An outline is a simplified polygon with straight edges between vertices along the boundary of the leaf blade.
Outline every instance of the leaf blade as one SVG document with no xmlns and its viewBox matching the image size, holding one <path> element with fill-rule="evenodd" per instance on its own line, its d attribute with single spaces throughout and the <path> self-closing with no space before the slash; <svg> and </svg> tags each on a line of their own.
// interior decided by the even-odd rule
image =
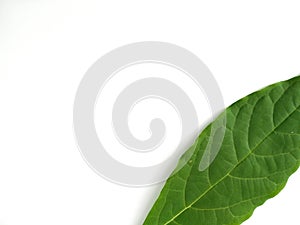
<svg viewBox="0 0 300 225">
<path fill-rule="evenodd" d="M 222 118 L 222 114 L 201 133 L 194 145 L 195 151 L 186 165 L 168 179 L 159 197 L 143 225 L 165 225 L 170 224 L 193 225 L 214 225 L 225 224 L 232 225 L 241 223 L 251 216 L 255 208 L 262 204 L 268 199 L 279 193 L 285 185 L 289 176 L 299 167 L 300 153 L 300 77 L 296 77 L 290 80 L 271 85 L 240 100 L 229 107 L 223 113 L 226 117 L 226 130 L 219 154 L 206 170 L 200 172 L 198 166 L 208 143 L 212 125 Z"/>
</svg>

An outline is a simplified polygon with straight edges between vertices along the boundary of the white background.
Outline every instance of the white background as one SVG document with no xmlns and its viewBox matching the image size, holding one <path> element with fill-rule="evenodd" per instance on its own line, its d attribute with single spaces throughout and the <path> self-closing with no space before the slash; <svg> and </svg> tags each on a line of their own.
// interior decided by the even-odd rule
<svg viewBox="0 0 300 225">
<path fill-rule="evenodd" d="M 84 224 L 91 225 L 140 225 L 161 189 L 160 185 L 143 188 L 128 188 L 111 183 L 95 174 L 86 164 L 79 153 L 73 136 L 72 115 L 73 102 L 77 87 L 84 74 L 91 64 L 102 55 L 117 47 L 137 41 L 165 41 L 179 45 L 197 54 L 211 70 L 219 84 L 223 94 L 226 106 L 238 99 L 268 84 L 292 77 L 300 73 L 300 18 L 298 1 L 198 1 L 140 1 L 123 1 L 35 0 L 0 0 L 0 225 L 70 225 Z M 300 171 L 292 176 L 284 190 L 275 198 L 256 210 L 253 216 L 243 224 L 251 225 L 280 224 L 299 224 L 300 183 Z"/>
</svg>

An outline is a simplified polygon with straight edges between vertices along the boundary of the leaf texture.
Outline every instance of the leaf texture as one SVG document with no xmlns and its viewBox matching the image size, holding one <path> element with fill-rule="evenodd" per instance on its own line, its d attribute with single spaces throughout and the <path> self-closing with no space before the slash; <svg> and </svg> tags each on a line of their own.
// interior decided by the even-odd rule
<svg viewBox="0 0 300 225">
<path fill-rule="evenodd" d="M 256 208 L 279 193 L 284 187 L 290 175 L 298 169 L 300 160 L 300 76 L 271 85 L 240 100 L 228 107 L 216 120 L 206 127 L 189 150 L 180 159 L 178 165 L 186 162 L 183 167 L 171 176 L 167 181 L 157 200 L 143 224 L 148 225 L 237 225 L 248 219 Z M 202 171 L 199 170 L 199 165 L 208 145 L 211 136 L 212 126 L 226 116 L 224 137 L 220 146 L 220 150 L 208 168 Z"/>
</svg>

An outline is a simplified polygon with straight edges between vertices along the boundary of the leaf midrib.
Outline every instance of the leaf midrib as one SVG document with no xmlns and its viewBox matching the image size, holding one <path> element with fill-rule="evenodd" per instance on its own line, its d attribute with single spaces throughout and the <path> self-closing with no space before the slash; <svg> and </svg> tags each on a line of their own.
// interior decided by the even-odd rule
<svg viewBox="0 0 300 225">
<path fill-rule="evenodd" d="M 299 108 L 300 110 L 300 106 L 297 106 L 285 119 L 276 126 L 252 149 L 244 158 L 239 161 L 237 165 L 230 170 L 225 176 L 209 188 L 201 195 L 194 201 L 191 203 L 178 213 L 171 219 L 165 223 L 163 224 L 166 225 L 172 222 L 173 221 L 184 212 L 190 208 L 203 197 L 216 186 L 228 177 L 238 166 L 252 154 L 253 154 L 256 149 L 280 126 L 293 114 L 298 111 Z"/>
</svg>

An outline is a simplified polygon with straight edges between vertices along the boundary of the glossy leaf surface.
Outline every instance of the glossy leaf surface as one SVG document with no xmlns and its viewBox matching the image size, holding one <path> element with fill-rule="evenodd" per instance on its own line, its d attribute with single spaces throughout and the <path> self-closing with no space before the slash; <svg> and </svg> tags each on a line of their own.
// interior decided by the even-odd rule
<svg viewBox="0 0 300 225">
<path fill-rule="evenodd" d="M 256 207 L 260 206 L 267 200 L 278 194 L 284 187 L 290 175 L 296 171 L 299 166 L 300 158 L 300 77 L 296 77 L 290 80 L 271 85 L 240 100 L 229 107 L 211 124 L 205 128 L 191 148 L 182 157 L 177 165 L 185 165 L 168 179 L 160 195 L 143 224 L 148 225 L 236 225 L 240 224 L 251 216 Z M 214 125 L 226 115 L 224 138 L 221 143 L 219 152 L 213 160 L 209 167 L 202 171 L 198 168 L 211 138 L 211 130 Z"/>
</svg>

